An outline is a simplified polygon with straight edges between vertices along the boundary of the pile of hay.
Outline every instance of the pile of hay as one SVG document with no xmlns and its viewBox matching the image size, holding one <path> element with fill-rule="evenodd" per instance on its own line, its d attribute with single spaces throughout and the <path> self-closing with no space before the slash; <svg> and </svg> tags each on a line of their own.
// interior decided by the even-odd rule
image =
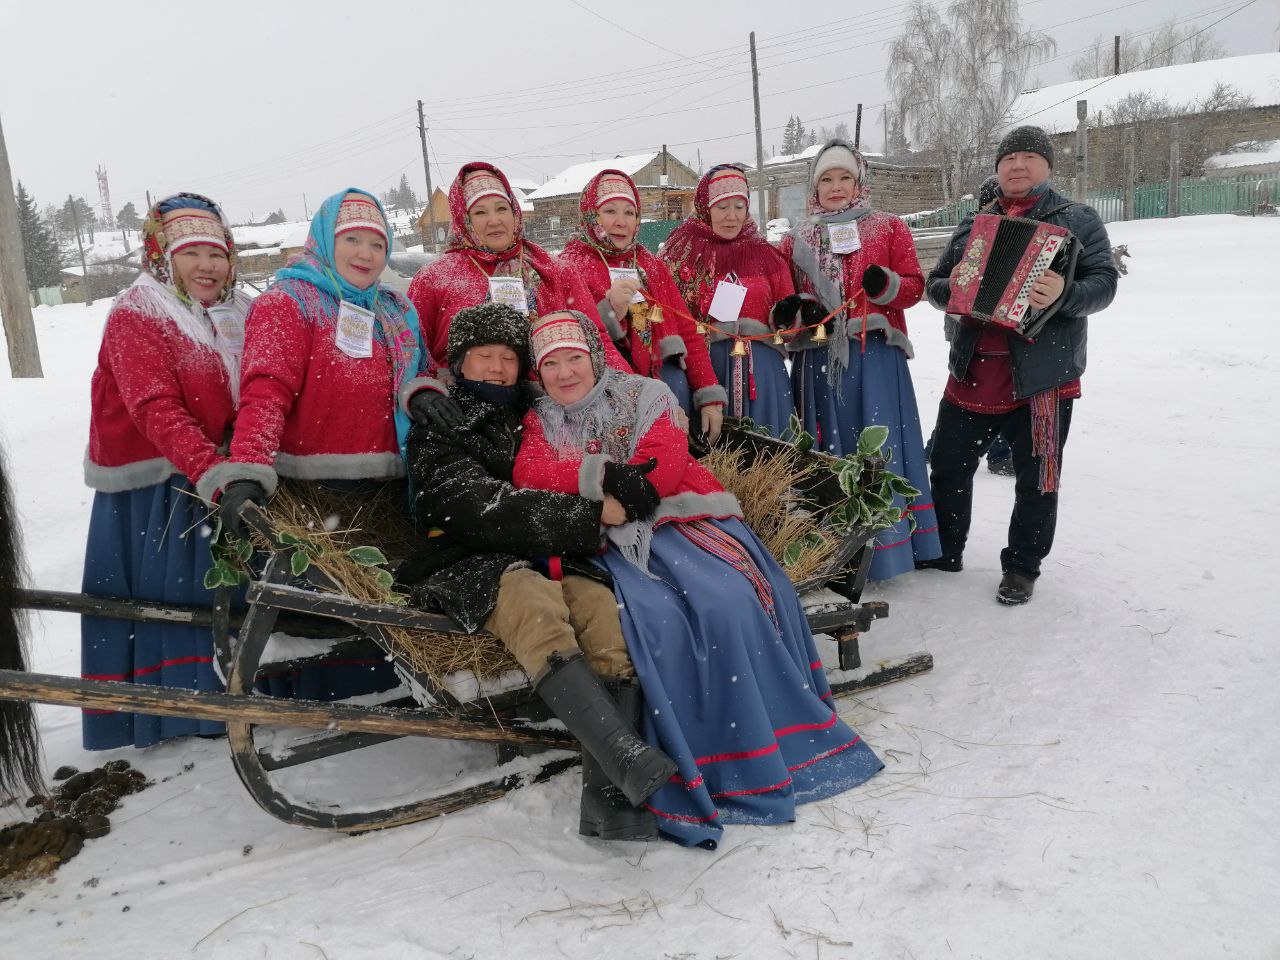
<svg viewBox="0 0 1280 960">
<path fill-rule="evenodd" d="M 750 461 L 746 450 L 721 445 L 714 448 L 700 460 L 725 489 L 736 496 L 743 509 L 744 520 L 783 567 L 793 582 L 800 583 L 823 572 L 840 545 L 839 539 L 821 524 L 816 504 L 806 498 L 802 491 L 806 481 L 821 467 L 811 462 L 805 462 L 798 451 L 788 448 L 763 452 Z M 798 557 L 788 564 L 785 560 L 789 547 L 806 542 Z"/>
<path fill-rule="evenodd" d="M 381 486 L 374 495 L 346 493 L 294 481 L 284 481 L 265 511 L 278 533 L 304 541 L 313 566 L 327 576 L 343 594 L 366 603 L 405 605 L 410 599 L 396 589 L 385 574 L 413 551 L 419 539 L 405 512 L 406 493 L 403 482 L 390 482 Z M 426 676 L 435 690 L 443 689 L 446 676 L 461 671 L 471 671 L 479 679 L 493 679 L 519 667 L 498 639 L 491 635 L 383 627 L 390 651 L 420 679 Z M 387 567 L 363 565 L 350 557 L 347 551 L 360 546 L 377 546 L 388 558 Z"/>
</svg>

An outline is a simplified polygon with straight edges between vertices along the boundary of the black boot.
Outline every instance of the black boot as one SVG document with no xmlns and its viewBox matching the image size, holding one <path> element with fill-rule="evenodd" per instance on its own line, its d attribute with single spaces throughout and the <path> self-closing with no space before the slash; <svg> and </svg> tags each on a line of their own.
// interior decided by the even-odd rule
<svg viewBox="0 0 1280 960">
<path fill-rule="evenodd" d="M 639 806 L 676 772 L 676 764 L 661 751 L 645 743 L 636 734 L 630 721 L 621 713 L 600 679 L 590 668 L 580 653 L 563 659 L 559 654 L 553 654 L 548 660 L 548 670 L 536 683 L 535 690 L 582 745 L 584 755 L 591 754 L 606 778 L 618 787 L 632 806 Z"/>
<path fill-rule="evenodd" d="M 612 783 L 592 754 L 584 749 L 582 759 L 583 785 L 581 798 L 580 835 L 609 840 L 645 840 L 655 838 L 657 833 L 653 816 L 646 809 L 633 807 L 619 788 Z M 643 707 L 643 695 L 637 681 L 606 681 L 606 687 L 614 696 L 622 716 L 635 730 L 639 730 L 640 713 Z"/>
<path fill-rule="evenodd" d="M 1021 605 L 1027 603 L 1032 597 L 1035 584 L 1034 580 L 1013 571 L 1005 572 L 997 590 L 997 600 L 1003 605 Z"/>
</svg>

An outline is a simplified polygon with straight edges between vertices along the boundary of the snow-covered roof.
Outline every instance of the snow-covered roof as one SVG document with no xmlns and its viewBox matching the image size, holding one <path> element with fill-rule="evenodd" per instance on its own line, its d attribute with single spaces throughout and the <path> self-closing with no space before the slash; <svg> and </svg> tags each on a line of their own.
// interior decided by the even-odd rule
<svg viewBox="0 0 1280 960">
<path fill-rule="evenodd" d="M 1024 124 L 1040 126 L 1050 133 L 1065 133 L 1077 128 L 1076 100 L 1086 99 L 1091 117 L 1133 93 L 1150 93 L 1177 106 L 1208 96 L 1219 82 L 1230 83 L 1243 94 L 1250 96 L 1258 107 L 1280 104 L 1280 51 L 1203 61 L 1128 73 L 1109 78 L 1099 78 L 1062 83 L 1022 94 L 1011 107 L 1009 127 Z"/>
<path fill-rule="evenodd" d="M 252 246 L 262 247 L 279 246 L 301 225 L 304 239 L 309 225 L 309 221 L 287 221 L 278 224 L 260 225 L 241 225 L 232 227 L 233 238 L 238 246 Z"/>
<path fill-rule="evenodd" d="M 537 182 L 530 179 L 514 178 L 508 177 L 508 181 L 512 188 L 526 195 L 538 189 L 540 185 Z"/>
<path fill-rule="evenodd" d="M 1237 168 L 1269 164 L 1280 164 L 1280 139 L 1267 141 L 1258 141 L 1253 144 L 1254 149 L 1232 153 L 1214 155 L 1206 159 L 1205 166 L 1218 169 Z"/>
<path fill-rule="evenodd" d="M 765 160 L 764 167 L 786 164 L 801 161 L 808 161 L 814 158 L 826 144 L 814 144 L 795 154 L 779 154 Z M 883 153 L 865 150 L 861 150 L 862 155 L 869 160 L 883 158 Z M 754 169 L 754 165 L 750 165 L 747 169 Z"/>
<path fill-rule="evenodd" d="M 572 194 L 579 194 L 595 175 L 606 169 L 618 169 L 633 176 L 660 155 L 656 152 L 592 161 L 571 166 L 527 195 L 528 200 L 544 199 Z"/>
</svg>

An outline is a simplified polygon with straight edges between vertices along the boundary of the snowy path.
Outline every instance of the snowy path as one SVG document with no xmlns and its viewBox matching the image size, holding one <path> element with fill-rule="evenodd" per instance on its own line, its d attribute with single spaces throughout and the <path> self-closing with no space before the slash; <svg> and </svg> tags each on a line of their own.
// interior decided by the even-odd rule
<svg viewBox="0 0 1280 960">
<path fill-rule="evenodd" d="M 127 756 L 160 783 L 123 803 L 112 832 L 20 900 L 0 904 L 0 957 L 420 958 L 673 957 L 1275 958 L 1280 955 L 1280 738 L 1276 737 L 1280 576 L 1275 437 L 1280 419 L 1280 333 L 1272 283 L 1280 257 L 1280 220 L 1207 217 L 1111 225 L 1112 238 L 1134 252 L 1116 304 L 1091 324 L 1090 362 L 1067 450 L 1058 540 L 1030 606 L 1003 609 L 993 599 L 1012 481 L 979 473 L 973 537 L 963 574 L 914 573 L 871 592 L 892 606 L 863 642 L 867 657 L 930 649 L 935 672 L 843 704 L 842 711 L 887 761 L 886 771 L 855 792 L 806 808 L 790 828 L 732 827 L 714 854 L 662 844 L 606 847 L 576 837 L 574 773 L 456 816 L 354 839 L 283 827 L 258 810 L 236 780 L 223 741 L 170 744 Z M 104 309 L 72 306 L 37 310 L 47 380 L 0 383 L 0 426 L 16 476 L 34 582 L 45 587 L 76 590 L 89 498 L 80 481 L 88 386 Z M 925 305 L 909 315 L 918 355 L 913 368 L 927 431 L 944 378 L 940 315 Z M 47 615 L 33 634 L 38 669 L 78 672 L 76 620 Z M 74 711 L 41 708 L 49 763 L 96 764 L 114 755 L 84 755 Z"/>
</svg>

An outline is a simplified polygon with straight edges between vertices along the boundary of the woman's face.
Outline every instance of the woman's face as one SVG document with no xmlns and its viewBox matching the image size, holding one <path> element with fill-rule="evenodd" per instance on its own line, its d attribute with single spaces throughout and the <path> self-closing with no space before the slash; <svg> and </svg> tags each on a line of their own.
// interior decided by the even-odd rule
<svg viewBox="0 0 1280 960">
<path fill-rule="evenodd" d="M 508 200 L 500 197 L 485 197 L 475 203 L 470 209 L 468 216 L 468 224 L 471 231 L 481 244 L 491 252 L 500 253 L 510 248 L 515 240 L 515 214 Z"/>
<path fill-rule="evenodd" d="M 731 197 L 717 203 L 710 208 L 710 214 L 712 230 L 719 237 L 726 240 L 732 240 L 740 233 L 747 219 L 747 203 L 742 197 Z"/>
<path fill-rule="evenodd" d="M 598 209 L 598 220 L 600 229 L 609 239 L 615 248 L 625 249 L 634 241 L 639 225 L 639 217 L 635 205 L 629 201 L 620 199 L 611 199 Z"/>
<path fill-rule="evenodd" d="M 829 211 L 836 211 L 848 205 L 855 198 L 858 188 L 858 181 L 850 171 L 839 168 L 827 169 L 819 178 L 817 185 L 817 200 L 822 209 Z"/>
<path fill-rule="evenodd" d="M 539 369 L 539 376 L 548 395 L 554 401 L 562 406 L 571 404 L 585 397 L 595 385 L 595 376 L 590 355 L 578 349 L 566 347 L 555 350 L 544 358 Z"/>
<path fill-rule="evenodd" d="M 463 357 L 461 368 L 461 376 L 468 380 L 493 384 L 501 386 L 513 386 L 517 381 L 519 374 L 519 357 L 512 348 L 499 344 L 490 344 L 470 348 Z"/>
<path fill-rule="evenodd" d="M 373 230 L 357 229 L 348 231 L 335 238 L 335 269 L 342 278 L 360 290 L 368 289 L 379 279 L 386 264 L 387 244 L 382 235 Z"/>
<path fill-rule="evenodd" d="M 219 247 L 202 243 L 184 247 L 172 256 L 171 261 L 175 277 L 190 296 L 206 305 L 214 303 L 222 294 L 230 275 L 230 261 L 226 252 Z"/>
</svg>

